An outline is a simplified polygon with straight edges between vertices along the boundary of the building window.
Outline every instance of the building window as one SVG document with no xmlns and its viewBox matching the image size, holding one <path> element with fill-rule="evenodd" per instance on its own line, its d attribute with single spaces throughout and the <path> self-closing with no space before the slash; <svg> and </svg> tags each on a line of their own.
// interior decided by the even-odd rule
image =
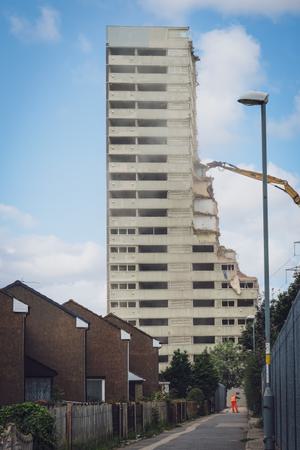
<svg viewBox="0 0 300 450">
<path fill-rule="evenodd" d="M 118 191 L 110 191 L 110 198 L 123 198 L 121 199 L 130 198 L 136 198 L 136 192 L 134 191 L 127 191 L 122 190 Z"/>
<path fill-rule="evenodd" d="M 193 343 L 196 344 L 211 344 L 215 343 L 215 336 L 194 336 L 193 339 Z"/>
<path fill-rule="evenodd" d="M 141 235 L 164 235 L 168 234 L 168 230 L 167 227 L 142 227 L 138 229 L 138 233 Z"/>
<path fill-rule="evenodd" d="M 111 308 L 118 308 L 118 302 L 111 302 Z"/>
<path fill-rule="evenodd" d="M 240 282 L 240 287 L 243 289 L 248 289 L 246 288 L 250 289 L 254 287 L 254 283 L 252 282 Z"/>
<path fill-rule="evenodd" d="M 129 234 L 127 235 L 132 235 L 136 234 L 136 232 L 135 228 L 128 228 L 130 229 L 124 228 L 112 228 L 110 232 L 111 232 L 112 235 L 124 235 Z"/>
<path fill-rule="evenodd" d="M 168 195 L 168 191 L 138 191 L 138 198 L 145 198 L 150 199 L 155 198 L 162 199 L 166 199 Z"/>
<path fill-rule="evenodd" d="M 138 212 L 138 216 L 141 217 L 167 217 L 168 213 L 168 210 L 166 209 L 139 209 Z"/>
<path fill-rule="evenodd" d="M 110 175 L 110 179 L 113 181 L 135 181 L 136 179 L 136 173 L 111 173 Z"/>
<path fill-rule="evenodd" d="M 214 282 L 210 281 L 194 281 L 193 284 L 193 289 L 214 289 Z"/>
<path fill-rule="evenodd" d="M 239 318 L 238 321 L 238 325 L 245 325 L 246 323 L 246 319 Z"/>
<path fill-rule="evenodd" d="M 158 341 L 162 344 L 168 344 L 168 337 L 166 336 L 159 336 L 161 337 L 157 337 L 153 338 L 156 339 Z"/>
<path fill-rule="evenodd" d="M 87 402 L 104 402 L 105 400 L 105 380 L 100 378 L 87 378 L 86 381 L 86 392 Z"/>
<path fill-rule="evenodd" d="M 168 363 L 168 355 L 159 355 L 159 363 Z"/>
<path fill-rule="evenodd" d="M 137 102 L 138 109 L 167 109 L 167 102 L 151 101 L 139 101 L 141 102 Z M 135 102 L 131 102 L 132 104 L 133 103 Z M 126 102 L 129 103 L 130 103 L 130 102 Z M 113 103 L 112 101 L 111 103 Z"/>
<path fill-rule="evenodd" d="M 214 246 L 212 245 L 193 245 L 192 248 L 193 252 L 214 252 Z"/>
<path fill-rule="evenodd" d="M 135 73 L 135 66 L 129 65 L 109 65 L 110 73 Z"/>
<path fill-rule="evenodd" d="M 135 145 L 136 142 L 135 137 L 123 137 L 119 136 L 121 137 L 110 137 L 110 144 L 115 145 Z"/>
<path fill-rule="evenodd" d="M 114 265 L 111 265 L 110 267 L 111 271 L 134 271 L 136 270 L 136 266 L 132 264 L 119 264 Z"/>
<path fill-rule="evenodd" d="M 215 323 L 215 319 L 213 318 L 194 318 L 193 321 L 193 325 L 214 325 Z"/>
<path fill-rule="evenodd" d="M 168 70 L 168 67 L 166 66 L 153 66 L 155 65 L 148 66 L 145 65 L 141 66 L 137 66 L 137 71 L 138 73 L 147 74 L 166 74 Z"/>
<path fill-rule="evenodd" d="M 222 337 L 222 341 L 223 343 L 230 342 L 235 343 L 235 337 L 231 336 L 225 336 L 227 337 Z"/>
<path fill-rule="evenodd" d="M 135 86 L 134 84 L 126 83 L 110 83 L 109 86 L 109 90 L 112 91 L 135 91 Z"/>
<path fill-rule="evenodd" d="M 193 271 L 213 271 L 214 269 L 214 264 L 212 263 L 192 263 Z"/>
<path fill-rule="evenodd" d="M 129 320 L 127 321 L 130 325 L 135 326 L 136 326 L 137 321 L 135 320 Z"/>
<path fill-rule="evenodd" d="M 167 155 L 138 155 L 138 162 L 141 163 L 166 163 L 167 161 Z"/>
<path fill-rule="evenodd" d="M 235 301 L 233 300 L 222 300 L 222 307 L 234 307 L 235 305 Z"/>
<path fill-rule="evenodd" d="M 135 102 L 133 101 L 110 101 L 110 108 L 113 109 L 135 109 Z"/>
<path fill-rule="evenodd" d="M 127 247 L 123 246 L 125 247 L 110 247 L 110 252 L 113 253 L 134 253 L 136 252 L 136 248 L 134 247 Z"/>
<path fill-rule="evenodd" d="M 131 56 L 135 55 L 135 50 L 134 48 L 118 47 L 110 47 L 110 55 L 120 55 Z"/>
<path fill-rule="evenodd" d="M 113 217 L 136 217 L 136 210 L 134 209 L 111 209 L 110 211 L 110 215 Z"/>
<path fill-rule="evenodd" d="M 222 264 L 221 266 L 222 270 L 227 271 L 233 271 L 234 269 L 234 265 L 232 264 Z"/>
<path fill-rule="evenodd" d="M 197 300 L 193 300 L 193 307 L 213 307 L 215 306 L 215 302 L 214 300 L 206 299 L 201 299 Z"/>
<path fill-rule="evenodd" d="M 134 155 L 111 155 L 109 156 L 110 162 L 116 163 L 120 163 L 135 162 L 136 160 L 136 156 Z"/>
<path fill-rule="evenodd" d="M 167 50 L 166 49 L 156 48 L 147 48 L 143 49 L 139 49 L 137 50 L 137 54 L 140 56 L 166 56 L 167 52 Z"/>
<path fill-rule="evenodd" d="M 139 304 L 140 308 L 155 308 L 168 307 L 168 300 L 142 300 L 144 301 L 140 301 Z"/>
<path fill-rule="evenodd" d="M 167 145 L 167 141 L 168 142 L 166 137 L 139 137 L 137 140 L 138 144 L 141 145 Z"/>
<path fill-rule="evenodd" d="M 166 127 L 167 125 L 167 120 L 157 119 L 141 119 L 137 121 L 138 126 L 141 127 Z M 154 156 L 156 155 L 151 155 Z M 158 156 L 160 156 L 159 154 Z"/>
<path fill-rule="evenodd" d="M 168 174 L 166 173 L 138 173 L 138 180 L 141 181 L 167 181 L 168 177 Z"/>
<path fill-rule="evenodd" d="M 168 282 L 140 282 L 139 284 L 139 288 L 142 289 L 168 289 Z"/>
<path fill-rule="evenodd" d="M 235 319 L 222 319 L 222 325 L 225 326 L 231 326 L 235 324 Z"/>
<path fill-rule="evenodd" d="M 140 245 L 138 248 L 138 252 L 141 253 L 166 253 L 167 251 L 167 246 L 163 245 Z"/>
<path fill-rule="evenodd" d="M 167 326 L 168 324 L 168 319 L 164 318 L 154 318 L 152 319 L 140 319 L 139 324 L 140 322 L 140 326 Z"/>
<path fill-rule="evenodd" d="M 254 300 L 252 299 L 238 299 L 238 305 L 236 306 L 241 307 L 253 307 L 254 305 Z"/>
<path fill-rule="evenodd" d="M 221 286 L 223 289 L 227 289 L 231 288 L 231 287 L 230 283 L 224 282 L 222 282 Z"/>
<path fill-rule="evenodd" d="M 168 265 L 166 264 L 154 264 L 151 263 L 147 264 L 139 264 L 139 271 L 167 271 L 168 269 Z"/>
<path fill-rule="evenodd" d="M 166 84 L 152 83 L 142 83 L 137 85 L 137 89 L 138 91 L 151 92 L 160 92 L 167 91 L 167 86 Z"/>
<path fill-rule="evenodd" d="M 136 289 L 136 284 L 134 283 L 112 283 L 111 285 L 111 289 Z"/>
</svg>

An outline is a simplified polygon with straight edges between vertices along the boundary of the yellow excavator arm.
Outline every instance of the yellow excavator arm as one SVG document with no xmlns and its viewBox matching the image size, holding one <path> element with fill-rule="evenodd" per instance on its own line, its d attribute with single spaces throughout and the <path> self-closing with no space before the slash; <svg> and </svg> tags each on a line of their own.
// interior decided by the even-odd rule
<svg viewBox="0 0 300 450">
<path fill-rule="evenodd" d="M 232 164 L 225 162 L 212 161 L 212 162 L 206 164 L 209 169 L 217 167 L 227 170 L 261 181 L 263 180 L 263 174 L 258 172 L 253 171 L 240 168 Z M 277 188 L 282 190 L 288 194 L 299 207 L 300 205 L 300 197 L 298 193 L 291 187 L 287 181 L 267 174 L 267 182 Z"/>
</svg>

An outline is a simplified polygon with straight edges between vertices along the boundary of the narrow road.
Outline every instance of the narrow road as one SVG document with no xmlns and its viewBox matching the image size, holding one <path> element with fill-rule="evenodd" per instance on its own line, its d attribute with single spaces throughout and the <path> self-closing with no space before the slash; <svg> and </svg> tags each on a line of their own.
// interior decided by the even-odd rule
<svg viewBox="0 0 300 450">
<path fill-rule="evenodd" d="M 144 440 L 125 448 L 129 450 L 133 450 L 137 449 L 142 450 L 231 450 L 245 450 L 245 442 L 242 441 L 246 438 L 247 424 L 247 414 L 245 408 L 241 408 L 240 414 L 233 414 L 226 410 L 222 413 L 213 415 L 195 420 L 178 428 L 172 430 L 150 439 Z"/>
</svg>

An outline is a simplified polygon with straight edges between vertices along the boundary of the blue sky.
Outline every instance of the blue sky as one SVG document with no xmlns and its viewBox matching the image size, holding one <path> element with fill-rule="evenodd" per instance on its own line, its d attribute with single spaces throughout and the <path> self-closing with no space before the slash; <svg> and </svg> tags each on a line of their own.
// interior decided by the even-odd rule
<svg viewBox="0 0 300 450">
<path fill-rule="evenodd" d="M 73 297 L 102 312 L 105 307 L 105 84 L 105 28 L 107 24 L 126 25 L 189 25 L 195 48 L 201 59 L 198 68 L 199 85 L 198 91 L 199 153 L 204 160 L 218 159 L 260 170 L 259 111 L 255 108 L 244 108 L 236 103 L 236 97 L 243 90 L 258 89 L 270 92 L 268 108 L 268 137 L 270 173 L 287 178 L 300 190 L 300 68 L 299 53 L 300 31 L 300 3 L 292 0 L 247 0 L 243 2 L 220 0 L 74 0 L 70 1 L 2 0 L 0 7 L 0 44 L 2 61 L 0 75 L 0 168 L 0 285 L 21 278 L 60 301 Z M 237 249 L 242 271 L 261 277 L 262 265 L 260 242 L 261 235 L 260 184 L 234 175 L 222 173 L 216 170 L 213 174 L 215 178 L 215 192 L 219 207 L 222 243 Z M 300 239 L 299 209 L 282 193 L 273 189 L 270 193 L 270 233 L 271 273 L 275 272 L 270 284 L 275 288 L 285 288 L 285 269 L 297 264 L 300 258 L 293 256 L 293 242 Z"/>
</svg>

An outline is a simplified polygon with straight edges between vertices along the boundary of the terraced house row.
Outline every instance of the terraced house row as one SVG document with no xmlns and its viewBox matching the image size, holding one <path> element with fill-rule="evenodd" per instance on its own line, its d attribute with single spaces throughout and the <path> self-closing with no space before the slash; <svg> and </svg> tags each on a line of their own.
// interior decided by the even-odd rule
<svg viewBox="0 0 300 450">
<path fill-rule="evenodd" d="M 212 179 L 207 173 L 197 154 L 196 101 L 196 58 L 186 27 L 116 27 L 107 28 L 107 242 L 108 310 L 156 337 L 162 344 L 159 357 L 161 369 L 165 368 L 175 349 L 188 350 L 191 360 L 205 348 L 228 340 L 237 342 L 248 317 L 254 314 L 258 293 L 257 278 L 244 275 L 239 269 L 234 251 L 221 246 L 217 204 L 213 192 Z"/>
</svg>

